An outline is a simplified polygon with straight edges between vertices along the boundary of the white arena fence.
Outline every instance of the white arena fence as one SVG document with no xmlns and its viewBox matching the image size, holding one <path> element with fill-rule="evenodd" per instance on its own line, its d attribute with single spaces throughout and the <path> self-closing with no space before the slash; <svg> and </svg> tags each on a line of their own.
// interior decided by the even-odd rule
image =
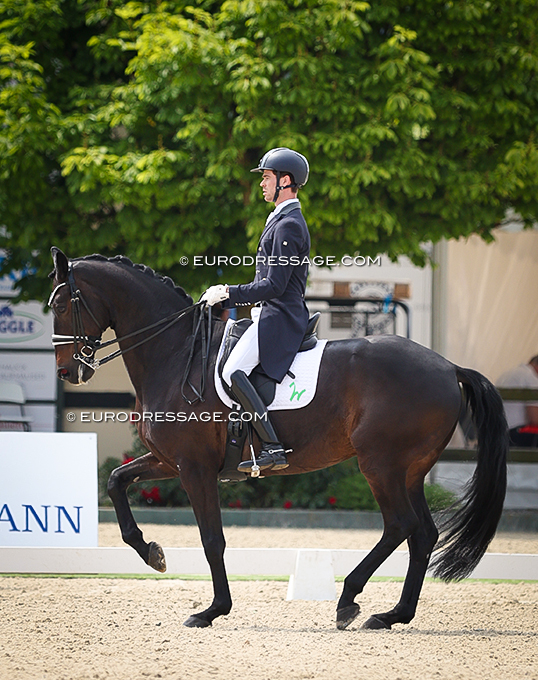
<svg viewBox="0 0 538 680">
<path fill-rule="evenodd" d="M 270 548 L 228 548 L 224 554 L 228 575 L 252 577 L 290 577 L 287 599 L 322 600 L 336 599 L 335 577 L 345 576 L 368 554 L 368 550 Z M 16 547 L 2 547 L 0 551 L 0 574 L 153 574 L 157 573 L 145 564 L 131 547 L 74 548 Z M 470 578 L 504 580 L 538 580 L 538 555 L 487 553 L 473 572 Z M 209 568 L 202 548 L 164 548 L 167 562 L 167 575 L 209 575 Z M 373 575 L 383 577 L 405 577 L 408 565 L 408 551 L 395 551 Z"/>
<path fill-rule="evenodd" d="M 3 473 L 0 507 L 2 530 L 0 553 L 0 574 L 155 574 L 130 547 L 98 547 L 97 472 L 97 437 L 91 433 L 0 433 L 0 455 Z M 347 576 L 370 552 L 366 550 L 227 548 L 225 555 L 226 571 L 233 576 L 258 577 L 289 577 L 288 599 L 329 600 L 336 598 L 335 577 Z M 482 579 L 538 580 L 538 555 L 486 554 L 471 576 Z M 209 575 L 209 568 L 202 548 L 165 548 L 169 575 Z M 408 567 L 408 551 L 395 551 L 374 574 L 383 577 L 404 577 Z"/>
</svg>

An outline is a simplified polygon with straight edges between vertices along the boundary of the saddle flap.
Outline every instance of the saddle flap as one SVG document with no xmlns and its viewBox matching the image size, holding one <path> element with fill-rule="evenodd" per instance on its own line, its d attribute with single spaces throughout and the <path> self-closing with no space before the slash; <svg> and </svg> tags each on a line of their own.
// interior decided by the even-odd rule
<svg viewBox="0 0 538 680">
<path fill-rule="evenodd" d="M 248 327 L 254 322 L 251 319 L 245 318 L 234 322 L 229 331 L 226 337 L 221 359 L 220 359 L 218 367 L 218 375 L 226 392 L 233 401 L 237 401 L 227 384 L 222 379 L 222 372 L 231 352 Z"/>
<path fill-rule="evenodd" d="M 274 399 L 277 385 L 276 381 L 265 374 L 259 364 L 251 373 L 248 378 L 266 406 L 270 405 Z"/>
</svg>

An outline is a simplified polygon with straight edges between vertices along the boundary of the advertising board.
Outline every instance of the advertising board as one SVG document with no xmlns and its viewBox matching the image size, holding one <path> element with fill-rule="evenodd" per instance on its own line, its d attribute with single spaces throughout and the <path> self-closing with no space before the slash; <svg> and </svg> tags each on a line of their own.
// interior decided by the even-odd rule
<svg viewBox="0 0 538 680">
<path fill-rule="evenodd" d="M 0 487 L 0 546 L 94 547 L 98 546 L 98 486 L 97 439 L 95 433 L 0 432 L 0 468 L 2 472 Z"/>
</svg>

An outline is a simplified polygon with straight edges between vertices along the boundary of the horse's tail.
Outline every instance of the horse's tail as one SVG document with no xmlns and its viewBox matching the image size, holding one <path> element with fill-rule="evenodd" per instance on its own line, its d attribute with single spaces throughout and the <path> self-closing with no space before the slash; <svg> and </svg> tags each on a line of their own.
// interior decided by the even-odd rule
<svg viewBox="0 0 538 680">
<path fill-rule="evenodd" d="M 433 561 L 434 575 L 447 581 L 463 579 L 470 574 L 483 556 L 494 535 L 501 516 L 506 490 L 506 463 L 509 443 L 508 429 L 501 397 L 490 381 L 474 370 L 456 367 L 457 378 L 462 384 L 467 403 L 470 407 L 477 432 L 478 443 L 476 468 L 455 513 L 450 515 L 440 527 L 445 533 L 438 547 L 441 551 Z"/>
</svg>

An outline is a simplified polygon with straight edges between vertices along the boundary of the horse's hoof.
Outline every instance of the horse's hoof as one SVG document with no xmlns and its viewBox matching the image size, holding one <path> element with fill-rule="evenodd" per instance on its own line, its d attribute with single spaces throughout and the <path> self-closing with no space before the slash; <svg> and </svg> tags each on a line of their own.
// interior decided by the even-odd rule
<svg viewBox="0 0 538 680">
<path fill-rule="evenodd" d="M 209 627 L 213 624 L 211 622 L 200 618 L 195 615 L 191 615 L 184 623 L 183 625 L 187 627 L 191 627 L 200 628 Z"/>
<path fill-rule="evenodd" d="M 164 552 L 161 546 L 154 542 L 149 543 L 149 552 L 147 564 L 151 567 L 157 571 L 162 573 L 166 572 L 166 562 Z"/>
<path fill-rule="evenodd" d="M 360 606 L 355 603 L 351 605 L 337 610 L 336 626 L 338 630 L 343 630 L 349 626 L 356 618 L 360 612 Z"/>
<path fill-rule="evenodd" d="M 391 629 L 391 625 L 378 618 L 375 616 L 371 616 L 360 628 L 367 629 L 375 630 L 386 629 Z"/>
</svg>

